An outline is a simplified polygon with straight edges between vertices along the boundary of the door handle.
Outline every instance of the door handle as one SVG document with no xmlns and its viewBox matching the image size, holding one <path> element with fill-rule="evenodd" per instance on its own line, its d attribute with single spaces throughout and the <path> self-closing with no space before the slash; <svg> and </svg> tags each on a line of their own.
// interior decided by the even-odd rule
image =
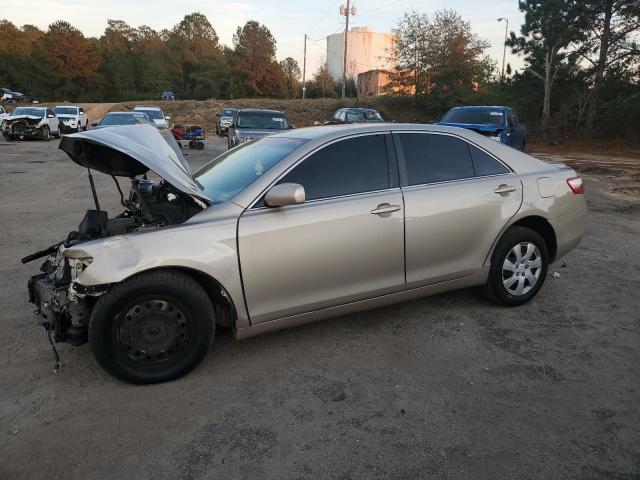
<svg viewBox="0 0 640 480">
<path fill-rule="evenodd" d="M 370 212 L 372 214 L 380 215 L 381 214 L 391 213 L 400 210 L 401 207 L 399 205 L 381 204 L 378 207 Z"/>
<path fill-rule="evenodd" d="M 498 187 L 498 188 L 494 190 L 494 193 L 499 194 L 504 194 L 516 191 L 516 187 L 503 184 Z"/>
</svg>

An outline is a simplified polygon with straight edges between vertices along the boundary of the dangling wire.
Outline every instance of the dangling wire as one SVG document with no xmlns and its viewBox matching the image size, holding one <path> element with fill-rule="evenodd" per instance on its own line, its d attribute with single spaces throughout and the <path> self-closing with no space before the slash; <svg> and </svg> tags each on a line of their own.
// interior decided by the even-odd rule
<svg viewBox="0 0 640 480">
<path fill-rule="evenodd" d="M 59 369 L 63 368 L 63 364 L 61 360 L 58 352 L 51 336 L 51 330 L 53 327 L 52 323 L 50 322 L 48 327 L 46 329 L 49 342 L 51 345 L 55 358 L 55 363 L 53 371 L 53 373 L 57 373 Z"/>
</svg>

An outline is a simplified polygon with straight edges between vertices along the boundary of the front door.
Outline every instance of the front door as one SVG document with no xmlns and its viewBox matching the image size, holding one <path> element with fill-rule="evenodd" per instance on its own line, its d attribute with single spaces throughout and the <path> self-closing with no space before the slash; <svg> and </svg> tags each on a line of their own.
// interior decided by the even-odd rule
<svg viewBox="0 0 640 480">
<path fill-rule="evenodd" d="M 357 136 L 340 140 L 322 148 L 299 163 L 276 183 L 298 183 L 305 188 L 306 200 L 304 204 L 283 207 L 269 208 L 260 203 L 245 212 L 239 220 L 238 239 L 241 270 L 247 305 L 252 324 L 322 309 L 398 291 L 404 289 L 404 220 L 403 197 L 397 183 L 397 166 L 387 153 L 388 135 L 375 134 Z"/>
</svg>

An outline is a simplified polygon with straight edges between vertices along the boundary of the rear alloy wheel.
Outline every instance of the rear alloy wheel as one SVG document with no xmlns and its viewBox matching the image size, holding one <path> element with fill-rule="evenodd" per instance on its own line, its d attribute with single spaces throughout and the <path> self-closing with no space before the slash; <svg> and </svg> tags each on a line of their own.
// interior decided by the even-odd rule
<svg viewBox="0 0 640 480">
<path fill-rule="evenodd" d="M 47 141 L 51 140 L 50 139 L 50 132 L 49 127 L 45 125 L 45 126 L 42 127 L 41 132 L 41 136 L 42 140 Z"/>
<path fill-rule="evenodd" d="M 215 327 L 213 307 L 206 293 L 199 284 L 190 277 L 174 271 L 158 271 L 141 274 L 116 286 L 98 299 L 92 313 L 89 329 L 89 339 L 97 362 L 111 375 L 126 382 L 139 384 L 156 383 L 178 378 L 193 369 L 205 356 L 213 338 Z"/>
<path fill-rule="evenodd" d="M 516 306 L 526 303 L 536 295 L 544 283 L 548 268 L 548 249 L 542 237 L 536 232 L 530 229 L 522 227 L 511 227 L 502 237 L 495 248 L 491 263 L 489 278 L 484 290 L 491 299 L 505 306 Z"/>
</svg>

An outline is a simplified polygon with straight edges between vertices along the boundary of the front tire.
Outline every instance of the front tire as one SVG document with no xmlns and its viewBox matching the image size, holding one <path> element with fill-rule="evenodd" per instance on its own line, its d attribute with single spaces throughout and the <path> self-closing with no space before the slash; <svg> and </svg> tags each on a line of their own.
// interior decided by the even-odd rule
<svg viewBox="0 0 640 480">
<path fill-rule="evenodd" d="M 199 364 L 206 355 L 215 333 L 214 309 L 204 289 L 192 278 L 179 272 L 167 270 L 142 273 L 117 285 L 99 298 L 94 307 L 89 324 L 89 340 L 96 360 L 109 374 L 125 382 L 137 384 L 149 384 L 173 380 L 186 374 Z"/>
<path fill-rule="evenodd" d="M 48 126 L 44 126 L 43 128 L 42 126 L 41 139 L 45 141 L 49 141 L 50 139 L 50 133 L 49 128 Z"/>
<path fill-rule="evenodd" d="M 529 301 L 537 294 L 544 283 L 548 268 L 549 255 L 547 246 L 544 240 L 536 231 L 523 227 L 515 226 L 508 229 L 498 243 L 493 253 L 488 281 L 484 289 L 487 296 L 492 300 L 504 306 L 519 306 Z"/>
</svg>

